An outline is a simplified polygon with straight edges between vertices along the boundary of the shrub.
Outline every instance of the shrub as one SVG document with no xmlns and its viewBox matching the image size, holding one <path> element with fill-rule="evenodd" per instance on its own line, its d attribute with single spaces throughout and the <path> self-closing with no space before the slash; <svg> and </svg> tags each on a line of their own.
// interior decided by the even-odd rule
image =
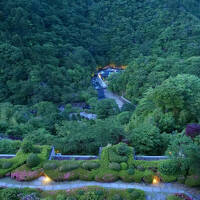
<svg viewBox="0 0 200 200">
<path fill-rule="evenodd" d="M 129 189 L 128 191 L 129 195 L 129 199 L 134 200 L 141 200 L 145 199 L 145 193 L 142 191 L 134 189 Z"/>
<path fill-rule="evenodd" d="M 110 151 L 109 149 L 109 158 L 110 162 L 118 162 L 116 163 L 127 162 L 128 161 L 128 157 L 126 156 L 121 156 L 119 155 L 115 152 L 114 151 L 112 148 Z"/>
<path fill-rule="evenodd" d="M 50 163 L 45 163 L 44 165 L 44 169 L 47 170 L 53 170 L 57 168 L 58 166 L 59 165 L 55 162 L 48 162 Z"/>
<path fill-rule="evenodd" d="M 104 195 L 104 191 L 102 190 L 97 189 L 99 190 L 95 191 L 95 194 L 99 196 L 103 196 Z"/>
<path fill-rule="evenodd" d="M 72 172 L 68 172 L 65 174 L 64 175 L 63 180 L 69 180 L 67 181 L 77 180 L 79 176 L 79 174 L 74 171 Z"/>
<path fill-rule="evenodd" d="M 1 198 L 0 199 L 5 200 L 20 200 L 19 196 L 18 198 L 19 190 L 17 189 L 5 189 L 1 191 L 0 192 L 0 196 Z"/>
<path fill-rule="evenodd" d="M 161 174 L 160 176 L 162 181 L 164 182 L 168 182 L 166 183 L 171 182 L 175 182 L 177 179 L 177 177 L 173 175 L 169 175 Z"/>
<path fill-rule="evenodd" d="M 122 155 L 120 156 L 125 156 L 126 154 L 126 156 L 130 153 L 130 149 L 127 144 L 123 143 L 119 143 L 121 144 L 116 145 L 116 150 L 117 154 Z"/>
<path fill-rule="evenodd" d="M 141 171 L 145 171 L 145 168 L 144 167 L 139 165 L 138 167 L 137 165 L 137 170 Z"/>
<path fill-rule="evenodd" d="M 112 198 L 112 200 L 123 200 L 123 199 L 119 194 L 115 194 Z"/>
<path fill-rule="evenodd" d="M 33 153 L 29 155 L 26 162 L 27 166 L 31 168 L 36 167 L 40 162 L 40 158 L 36 155 L 38 154 L 33 154 Z"/>
<path fill-rule="evenodd" d="M 117 181 L 119 177 L 117 173 L 113 171 L 107 170 L 107 171 L 105 170 L 101 170 L 103 171 L 98 171 L 98 173 L 95 177 L 95 180 L 99 182 L 113 182 Z"/>
<path fill-rule="evenodd" d="M 141 195 L 138 191 L 133 191 L 130 196 L 131 196 L 132 199 L 139 199 Z"/>
<path fill-rule="evenodd" d="M 119 175 L 121 180 L 125 182 L 133 182 L 134 181 L 134 177 L 128 174 L 128 171 L 123 170 L 121 171 L 120 171 Z"/>
<path fill-rule="evenodd" d="M 33 144 L 30 140 L 24 140 L 21 145 L 22 152 L 25 153 L 29 153 L 33 152 L 34 149 Z"/>
<path fill-rule="evenodd" d="M 109 168 L 116 171 L 120 171 L 121 168 L 119 163 L 114 162 L 109 164 Z"/>
<path fill-rule="evenodd" d="M 5 161 L 4 163 L 3 161 L 2 168 L 3 169 L 8 169 L 12 167 L 13 163 L 9 161 Z"/>
<path fill-rule="evenodd" d="M 94 193 L 96 192 L 90 191 L 86 193 L 85 194 L 80 196 L 79 199 L 80 200 L 99 200 L 99 196 Z"/>
<path fill-rule="evenodd" d="M 195 187 L 200 186 L 200 176 L 198 175 L 191 175 L 193 176 L 188 176 L 186 179 L 185 184 L 190 187 Z"/>
<path fill-rule="evenodd" d="M 66 172 L 71 171 L 75 169 L 79 168 L 79 166 L 80 166 L 78 162 L 69 162 L 64 164 L 59 168 L 60 173 L 61 172 Z"/>
<path fill-rule="evenodd" d="M 145 173 L 137 170 L 135 170 L 135 172 L 133 176 L 134 183 L 135 182 L 141 182 L 144 174 Z"/>
<path fill-rule="evenodd" d="M 166 161 L 161 163 L 159 166 L 159 171 L 164 174 L 167 175 L 173 175 L 177 174 L 180 170 L 180 164 L 176 161 L 178 160 L 166 160 Z"/>
<path fill-rule="evenodd" d="M 120 164 L 122 170 L 126 170 L 128 167 L 127 163 L 123 162 Z"/>
<path fill-rule="evenodd" d="M 127 172 L 129 175 L 133 175 L 135 171 L 134 168 L 129 168 L 127 171 Z"/>
<path fill-rule="evenodd" d="M 178 177 L 177 181 L 182 184 L 186 183 L 185 182 L 185 177 L 183 176 L 179 176 L 181 177 Z"/>
<path fill-rule="evenodd" d="M 147 183 L 151 184 L 153 181 L 153 179 L 154 175 L 152 171 L 148 170 L 146 170 L 144 174 L 144 175 L 143 179 L 145 183 Z"/>
<path fill-rule="evenodd" d="M 61 194 L 57 194 L 59 195 L 56 197 L 56 200 L 66 200 L 66 199 L 65 195 Z"/>
<path fill-rule="evenodd" d="M 94 180 L 94 173 L 92 173 L 89 171 L 82 169 L 80 169 L 79 172 L 79 179 L 82 180 L 86 181 L 90 181 Z"/>
<path fill-rule="evenodd" d="M 89 170 L 96 169 L 100 167 L 100 164 L 98 162 L 90 161 L 87 161 L 83 162 L 81 167 L 84 169 Z"/>
</svg>

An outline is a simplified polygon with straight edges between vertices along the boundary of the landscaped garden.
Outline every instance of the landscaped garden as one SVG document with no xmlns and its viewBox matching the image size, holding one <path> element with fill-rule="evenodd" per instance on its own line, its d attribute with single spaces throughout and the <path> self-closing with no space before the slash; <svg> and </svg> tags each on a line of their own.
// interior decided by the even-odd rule
<svg viewBox="0 0 200 200">
<path fill-rule="evenodd" d="M 8 176 L 19 181 L 30 181 L 44 175 L 48 177 L 53 181 L 59 182 L 62 181 L 71 181 L 78 180 L 104 182 L 114 182 L 121 179 L 124 182 L 132 182 L 152 184 L 156 181 L 157 185 L 160 182 L 178 182 L 190 187 L 195 187 L 200 186 L 200 175 L 194 171 L 196 170 L 190 166 L 189 161 L 187 158 L 177 159 L 172 158 L 167 160 L 152 161 L 136 160 L 133 157 L 134 149 L 124 143 L 120 143 L 117 145 L 109 145 L 103 148 L 100 159 L 94 160 L 60 160 L 62 161 L 54 160 L 48 160 L 51 148 L 48 146 L 33 146 L 29 141 L 24 141 L 20 149 L 14 158 L 10 159 L 0 159 L 0 167 L 1 165 L 0 173 L 1 177 Z"/>
</svg>

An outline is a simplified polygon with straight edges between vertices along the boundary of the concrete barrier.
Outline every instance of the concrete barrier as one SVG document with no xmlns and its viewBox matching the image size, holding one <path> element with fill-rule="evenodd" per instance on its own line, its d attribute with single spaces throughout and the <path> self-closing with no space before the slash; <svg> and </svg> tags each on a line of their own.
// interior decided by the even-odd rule
<svg viewBox="0 0 200 200">
<path fill-rule="evenodd" d="M 52 157 L 54 158 L 52 159 L 57 160 L 94 160 L 100 158 L 97 156 L 89 156 L 91 155 L 87 156 L 73 155 L 56 155 Z"/>
<path fill-rule="evenodd" d="M 169 157 L 167 156 L 135 156 L 135 160 L 140 160 L 151 161 L 162 160 L 169 159 Z"/>
<path fill-rule="evenodd" d="M 14 157 L 16 157 L 16 155 L 14 154 L 0 154 L 0 159 L 10 159 Z"/>
</svg>

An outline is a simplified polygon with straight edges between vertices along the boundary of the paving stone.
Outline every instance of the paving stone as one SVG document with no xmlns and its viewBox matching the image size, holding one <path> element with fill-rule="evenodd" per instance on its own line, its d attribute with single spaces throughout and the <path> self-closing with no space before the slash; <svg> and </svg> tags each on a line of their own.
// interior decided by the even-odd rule
<svg viewBox="0 0 200 200">
<path fill-rule="evenodd" d="M 180 193 L 185 193 L 189 196 L 193 198 L 195 200 L 200 200 L 200 192 L 195 189 L 186 187 L 186 186 L 174 183 L 162 183 L 158 185 L 147 184 L 141 183 L 142 184 L 136 183 L 125 183 L 121 181 L 119 181 L 112 183 L 103 183 L 91 181 L 92 182 L 82 181 L 77 181 L 67 182 L 69 181 L 61 182 L 53 182 L 53 181 L 47 184 L 44 184 L 44 177 L 40 177 L 39 179 L 33 181 L 27 182 L 18 182 L 8 177 L 0 179 L 0 186 L 2 187 L 17 188 L 23 188 L 27 187 L 32 188 L 38 188 L 43 190 L 47 190 L 51 191 L 56 190 L 64 190 L 83 187 L 88 186 L 100 186 L 106 188 L 124 189 L 131 188 L 140 189 L 146 192 L 147 196 L 147 200 L 165 200 L 168 194 L 169 195 L 170 194 L 179 192 Z"/>
</svg>

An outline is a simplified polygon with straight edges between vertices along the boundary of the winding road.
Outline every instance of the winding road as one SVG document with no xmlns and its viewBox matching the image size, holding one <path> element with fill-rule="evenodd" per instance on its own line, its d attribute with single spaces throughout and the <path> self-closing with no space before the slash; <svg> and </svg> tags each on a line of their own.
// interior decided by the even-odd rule
<svg viewBox="0 0 200 200">
<path fill-rule="evenodd" d="M 120 181 L 115 182 L 111 183 L 103 183 L 92 181 L 93 182 L 81 181 L 75 181 L 55 182 L 50 180 L 46 180 L 45 177 L 41 177 L 35 180 L 28 182 L 19 182 L 8 177 L 4 178 L 0 178 L 0 187 L 17 188 L 32 188 L 50 191 L 61 190 L 69 190 L 71 189 L 84 187 L 91 186 L 99 186 L 104 188 L 113 189 L 125 189 L 132 188 L 139 189 L 145 191 L 147 200 L 165 200 L 166 198 L 169 194 L 178 193 L 184 193 L 191 197 L 194 200 L 200 200 L 200 191 L 175 183 L 161 183 L 157 185 L 146 184 L 142 183 L 127 183 Z"/>
</svg>

